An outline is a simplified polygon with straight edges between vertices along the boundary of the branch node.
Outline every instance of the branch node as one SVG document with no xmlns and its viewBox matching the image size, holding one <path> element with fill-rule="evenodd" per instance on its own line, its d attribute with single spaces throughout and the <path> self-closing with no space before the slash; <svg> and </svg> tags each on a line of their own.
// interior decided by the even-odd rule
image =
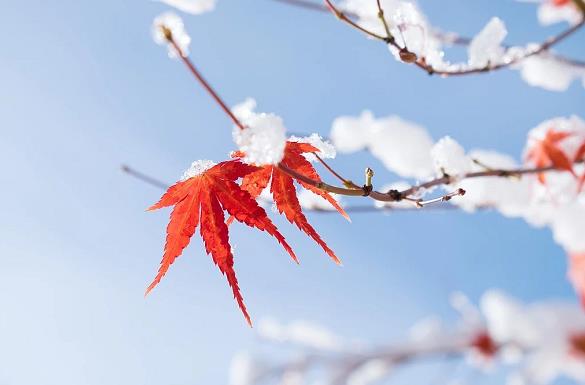
<svg viewBox="0 0 585 385">
<path fill-rule="evenodd" d="M 366 197 L 370 195 L 373 190 L 373 186 L 371 184 L 370 186 L 364 185 L 363 187 L 362 185 L 363 195 L 365 197 Z"/>
<path fill-rule="evenodd" d="M 399 190 L 391 189 L 393 190 L 389 190 L 387 193 L 392 200 L 393 201 L 399 202 L 399 201 L 403 200 L 403 197 Z"/>
<path fill-rule="evenodd" d="M 173 40 L 173 35 L 171 29 L 164 25 L 161 25 L 160 28 L 162 32 L 164 37 L 168 42 L 172 42 Z"/>
<path fill-rule="evenodd" d="M 400 58 L 403 62 L 411 64 L 411 63 L 415 63 L 418 59 L 417 55 L 414 53 L 410 51 L 405 47 L 401 49 L 400 48 L 399 54 Z"/>
</svg>

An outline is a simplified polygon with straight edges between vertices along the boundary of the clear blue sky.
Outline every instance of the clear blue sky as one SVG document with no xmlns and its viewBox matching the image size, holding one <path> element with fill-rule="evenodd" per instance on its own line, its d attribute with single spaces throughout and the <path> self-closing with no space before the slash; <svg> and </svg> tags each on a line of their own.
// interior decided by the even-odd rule
<svg viewBox="0 0 585 385">
<path fill-rule="evenodd" d="M 160 191 L 121 174 L 119 166 L 124 162 L 167 181 L 174 181 L 194 159 L 223 159 L 232 148 L 231 125 L 177 62 L 170 61 L 150 37 L 151 19 L 167 7 L 147 0 L 55 1 L 4 1 L 0 34 L 0 154 L 3 210 L 0 216 L 0 383 L 13 385 L 225 384 L 228 364 L 234 352 L 257 345 L 237 308 L 226 284 L 196 239 L 150 298 L 143 299 L 143 290 L 156 271 L 161 255 L 168 212 L 145 213 L 144 209 L 159 197 Z M 452 318 L 446 299 L 453 290 L 462 290 L 476 300 L 485 289 L 498 286 L 527 301 L 553 297 L 574 298 L 565 276 L 565 256 L 546 230 L 533 229 L 520 220 L 511 220 L 492 213 L 476 214 L 421 212 L 386 215 L 354 215 L 352 225 L 335 216 L 313 216 L 309 218 L 346 264 L 337 268 L 312 242 L 279 219 L 275 219 L 300 256 L 301 266 L 295 266 L 271 238 L 234 225 L 231 236 L 236 246 L 236 265 L 245 299 L 254 320 L 268 314 L 284 321 L 303 318 L 326 325 L 341 335 L 373 341 L 401 339 L 409 325 L 424 315 L 441 314 Z M 395 62 L 386 49 L 341 25 L 331 17 L 290 8 L 265 0 L 219 0 L 217 12 L 198 17 L 185 16 L 194 59 L 231 104 L 253 95 L 262 110 L 282 114 L 290 131 L 327 133 L 335 116 L 371 109 L 377 115 L 396 114 L 426 126 L 436 140 L 447 133 L 469 148 L 492 148 L 520 156 L 527 130 L 546 118 L 574 113 L 585 115 L 585 91 L 576 83 L 566 93 L 553 93 L 527 86 L 516 72 L 505 71 L 479 77 L 444 80 L 429 77 L 411 67 Z M 560 29 L 538 27 L 534 6 L 510 1 L 426 1 L 420 3 L 435 25 L 470 35 L 478 31 L 491 16 L 498 15 L 508 24 L 510 42 L 537 41 Z M 335 166 L 357 180 L 366 164 L 378 170 L 377 180 L 389 181 L 378 163 L 364 154 L 336 159 Z M 583 31 L 558 49 L 583 59 Z"/>
</svg>

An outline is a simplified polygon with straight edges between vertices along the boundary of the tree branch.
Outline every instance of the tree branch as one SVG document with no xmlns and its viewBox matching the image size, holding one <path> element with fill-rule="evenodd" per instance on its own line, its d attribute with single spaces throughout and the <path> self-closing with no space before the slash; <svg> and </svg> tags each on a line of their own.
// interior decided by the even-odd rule
<svg viewBox="0 0 585 385">
<path fill-rule="evenodd" d="M 360 188 L 341 177 L 338 173 L 334 172 L 348 187 L 337 187 L 321 181 L 314 180 L 288 167 L 281 162 L 276 166 L 283 172 L 296 179 L 314 187 L 328 192 L 346 196 L 368 196 L 376 201 L 389 202 L 397 202 L 407 199 L 412 200 L 416 203 L 422 203 L 422 200 L 409 198 L 421 190 L 440 185 L 449 185 L 453 181 L 451 176 L 446 175 L 412 187 L 403 191 L 391 190 L 385 193 L 373 190 L 373 186 L 369 185 Z M 184 63 L 197 80 L 225 113 L 241 130 L 246 128 L 231 111 L 224 101 L 186 55 L 182 51 L 174 39 L 170 30 L 163 26 L 163 31 L 167 40 L 178 53 Z M 554 167 L 539 167 L 535 168 L 523 168 L 512 170 L 506 170 L 502 169 L 468 173 L 458 176 L 458 180 L 481 177 L 505 177 L 557 171 Z M 330 0 L 325 0 L 332 12 L 336 13 L 340 19 L 353 26 L 353 22 L 336 9 Z M 443 202 L 448 195 L 428 201 L 425 203 Z"/>
<path fill-rule="evenodd" d="M 429 359 L 444 358 L 463 358 L 467 352 L 473 348 L 474 341 L 473 335 L 461 334 L 446 335 L 433 341 L 417 342 L 411 342 L 360 352 L 343 351 L 335 353 L 323 351 L 307 353 L 288 362 L 277 364 L 272 364 L 265 362 L 260 365 L 262 369 L 257 372 L 250 383 L 257 385 L 273 380 L 279 380 L 288 373 L 294 372 L 299 373 L 308 373 L 318 368 L 325 370 L 324 374 L 328 374 L 327 383 L 333 385 L 341 385 L 346 384 L 349 378 L 370 362 L 374 361 L 385 364 L 389 369 L 397 365 L 401 365 Z"/>
<path fill-rule="evenodd" d="M 379 40 L 391 45 L 400 51 L 403 57 L 415 58 L 415 60 L 402 60 L 408 63 L 412 63 L 429 74 L 437 74 L 445 77 L 475 74 L 489 72 L 509 67 L 520 62 L 529 57 L 543 53 L 562 41 L 580 29 L 585 23 L 585 19 L 556 35 L 545 40 L 536 48 L 527 52 L 523 55 L 514 58 L 505 62 L 484 67 L 459 70 L 441 70 L 435 69 L 420 58 L 416 59 L 413 53 L 408 51 L 407 47 L 400 47 L 390 33 L 385 37 L 368 30 L 353 21 L 357 16 L 351 13 L 339 10 L 330 0 L 324 0 L 326 5 L 320 5 L 307 0 L 272 0 L 284 4 L 321 12 L 331 12 L 339 19 L 349 25 L 353 28 L 357 29 L 375 39 Z M 472 39 L 467 37 L 463 37 L 449 33 L 444 33 L 436 31 L 432 33 L 441 40 L 448 43 L 468 46 Z M 575 67 L 585 68 L 585 62 L 549 52 L 549 54 L 552 58 Z M 376 0 L 381 14 L 385 14 L 378 0 Z M 386 20 L 382 19 L 385 30 L 387 26 Z M 511 46 L 503 46 L 507 49 Z"/>
</svg>

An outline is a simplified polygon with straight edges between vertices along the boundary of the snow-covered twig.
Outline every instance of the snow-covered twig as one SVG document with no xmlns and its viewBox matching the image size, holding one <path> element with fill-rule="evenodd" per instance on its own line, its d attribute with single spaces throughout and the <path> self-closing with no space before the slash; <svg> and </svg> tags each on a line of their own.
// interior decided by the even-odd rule
<svg viewBox="0 0 585 385">
<path fill-rule="evenodd" d="M 339 19 L 353 28 L 357 29 L 374 39 L 382 41 L 396 48 L 400 53 L 402 58 L 412 58 L 404 61 L 412 63 L 429 74 L 435 74 L 445 77 L 485 73 L 513 66 L 530 57 L 544 54 L 546 52 L 547 56 L 557 61 L 578 69 L 585 69 L 585 62 L 550 52 L 549 49 L 556 45 L 583 27 L 584 19 L 556 35 L 545 40 L 541 43 L 525 50 L 522 54 L 516 55 L 505 61 L 497 63 L 489 63 L 484 67 L 456 69 L 443 69 L 435 68 L 425 61 L 424 57 L 418 57 L 405 46 L 400 46 L 394 37 L 389 33 L 384 36 L 360 25 L 356 20 L 358 16 L 349 11 L 341 10 L 330 0 L 325 0 L 325 5 L 318 4 L 307 0 L 273 0 L 278 2 L 315 11 L 326 12 L 331 12 Z M 470 45 L 473 39 L 455 34 L 436 31 L 430 31 L 433 36 L 444 43 L 466 46 Z M 383 8 L 379 1 L 377 1 L 380 17 L 387 32 L 388 30 Z M 513 46 L 502 45 L 508 51 Z"/>
</svg>

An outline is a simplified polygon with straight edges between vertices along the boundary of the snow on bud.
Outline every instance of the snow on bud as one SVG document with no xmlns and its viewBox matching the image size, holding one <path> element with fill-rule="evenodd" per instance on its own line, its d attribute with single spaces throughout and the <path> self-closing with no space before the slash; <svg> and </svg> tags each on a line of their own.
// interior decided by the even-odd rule
<svg viewBox="0 0 585 385">
<path fill-rule="evenodd" d="M 540 87 L 550 91 L 566 91 L 573 81 L 583 78 L 585 87 L 585 70 L 578 68 L 572 66 L 551 56 L 544 53 L 545 54 L 533 55 L 523 60 L 518 67 L 520 71 L 522 79 L 527 83 L 532 86 Z"/>
<path fill-rule="evenodd" d="M 257 103 L 252 99 L 248 99 L 233 108 L 234 114 L 241 120 L 245 127 L 242 131 L 239 126 L 234 126 L 233 131 L 233 138 L 240 151 L 244 152 L 244 162 L 257 165 L 276 164 L 282 160 L 286 143 L 285 128 L 282 118 L 274 114 L 258 113 L 254 112 Z"/>
<path fill-rule="evenodd" d="M 469 64 L 471 67 L 482 68 L 499 62 L 504 54 L 505 50 L 501 45 L 507 35 L 507 31 L 503 21 L 494 16 L 486 25 L 472 40 L 468 48 Z"/>
<path fill-rule="evenodd" d="M 170 58 L 175 58 L 181 55 L 188 55 L 191 38 L 185 31 L 183 22 L 181 18 L 173 12 L 168 11 L 155 18 L 152 25 L 152 35 L 155 42 L 160 45 L 167 45 L 168 49 L 168 54 Z M 177 52 L 177 51 L 170 41 L 172 39 L 177 45 L 181 52 Z"/>
<path fill-rule="evenodd" d="M 456 176 L 469 171 L 471 167 L 471 160 L 466 156 L 465 151 L 461 145 L 448 136 L 446 136 L 438 141 L 433 147 L 431 151 L 431 156 L 437 172 L 441 174 L 445 173 L 451 176 Z"/>
<path fill-rule="evenodd" d="M 210 160 L 198 160 L 193 162 L 189 168 L 183 174 L 180 181 L 183 181 L 196 176 L 200 175 L 209 169 L 216 165 L 216 163 Z"/>
<path fill-rule="evenodd" d="M 549 25 L 561 22 L 567 22 L 572 25 L 579 23 L 583 16 L 580 11 L 575 5 L 572 0 L 559 1 L 557 0 L 544 0 L 538 9 L 538 20 L 543 25 Z"/>
<path fill-rule="evenodd" d="M 159 1 L 168 5 L 176 8 L 184 12 L 196 15 L 211 11 L 215 8 L 216 2 L 218 0 L 159 0 Z"/>
</svg>

